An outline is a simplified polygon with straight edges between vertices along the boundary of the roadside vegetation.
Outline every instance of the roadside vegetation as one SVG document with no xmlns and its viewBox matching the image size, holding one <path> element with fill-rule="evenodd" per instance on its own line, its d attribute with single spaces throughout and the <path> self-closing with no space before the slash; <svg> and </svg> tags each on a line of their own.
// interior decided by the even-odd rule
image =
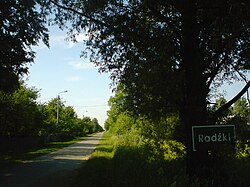
<svg viewBox="0 0 250 187">
<path fill-rule="evenodd" d="M 117 136 L 121 144 L 125 144 L 130 135 L 134 134 L 130 144 L 136 144 L 139 139 L 133 137 L 140 137 L 148 152 L 154 156 L 149 156 L 149 160 L 181 158 L 185 151 L 186 168 L 190 181 L 186 186 L 196 183 L 198 178 L 201 182 L 200 186 L 219 186 L 229 183 L 231 175 L 224 175 L 229 169 L 224 171 L 217 175 L 217 167 L 224 168 L 221 164 L 238 157 L 235 155 L 246 155 L 249 137 L 243 134 L 249 134 L 247 123 L 242 117 L 238 118 L 235 114 L 231 115 L 226 114 L 244 96 L 250 87 L 249 75 L 250 65 L 249 51 L 250 47 L 250 17 L 249 13 L 250 4 L 244 0 L 234 1 L 198 1 L 194 0 L 178 1 L 128 0 L 110 1 L 80 1 L 70 2 L 63 0 L 46 1 L 43 12 L 52 13 L 56 16 L 49 20 L 67 30 L 69 38 L 73 40 L 79 35 L 85 33 L 89 37 L 84 41 L 86 46 L 82 52 L 82 56 L 88 56 L 91 62 L 98 66 L 101 72 L 109 72 L 117 91 L 122 84 L 122 96 L 115 110 L 110 110 L 108 120 L 106 124 L 106 129 Z M 238 150 L 243 149 L 243 152 L 234 154 L 224 148 L 216 150 L 198 151 L 193 151 L 192 136 L 192 126 L 216 125 L 236 124 Z M 230 100 L 216 108 L 215 100 L 219 98 L 222 85 L 239 81 L 245 84 L 239 92 Z M 240 181 L 238 185 L 244 185 Z M 228 168 L 232 164 L 227 164 Z"/>
<path fill-rule="evenodd" d="M 72 106 L 65 106 L 64 102 L 59 98 L 53 98 L 49 101 L 45 103 L 38 102 L 39 96 L 39 92 L 36 88 L 32 87 L 30 88 L 26 86 L 24 81 L 20 81 L 20 88 L 12 93 L 0 92 L 0 119 L 1 123 L 0 130 L 0 138 L 4 138 L 9 139 L 13 137 L 25 137 L 29 136 L 38 137 L 44 137 L 44 141 L 50 141 L 51 139 L 60 140 L 66 139 L 71 137 L 82 136 L 92 133 L 102 131 L 103 129 L 99 124 L 96 118 L 91 119 L 91 118 L 86 116 L 82 116 L 82 118 L 79 118 L 74 110 Z M 60 114 L 57 120 L 57 112 Z"/>
<path fill-rule="evenodd" d="M 84 137 L 79 137 L 72 139 L 72 140 L 60 142 L 50 142 L 46 144 L 40 146 L 24 149 L 13 149 L 6 151 L 2 152 L 0 155 L 0 168 L 5 167 L 10 165 L 24 162 L 43 155 L 53 152 L 68 146 L 84 139 Z"/>
<path fill-rule="evenodd" d="M 37 89 L 27 88 L 20 80 L 21 76 L 28 73 L 28 65 L 34 61 L 35 53 L 31 48 L 42 40 L 45 45 L 49 46 L 49 35 L 47 25 L 57 25 L 68 33 L 68 40 L 76 42 L 76 36 L 83 34 L 87 36 L 83 41 L 85 46 L 80 56 L 89 57 L 90 61 L 99 67 L 99 72 L 109 72 L 116 92 L 109 102 L 110 108 L 105 126 L 108 135 L 106 147 L 99 148 L 99 153 L 104 155 L 94 157 L 84 166 L 90 170 L 82 170 L 82 176 L 79 180 L 79 186 L 94 186 L 103 182 L 102 186 L 249 186 L 250 139 L 249 134 L 249 105 L 250 37 L 250 4 L 246 0 L 230 1 L 198 1 L 194 0 L 178 1 L 129 0 L 109 1 L 100 0 L 86 1 L 45 0 L 39 1 L 14 0 L 10 1 L 0 1 L 1 26 L 0 35 L 1 44 L 0 75 L 0 122 L 1 152 L 17 148 L 25 149 L 21 146 L 11 146 L 14 141 L 7 143 L 9 139 L 31 136 L 40 137 L 46 142 L 59 139 L 66 140 L 70 137 L 79 136 L 98 131 L 96 120 L 85 117 L 78 119 L 72 107 L 65 107 L 60 98 L 55 98 L 45 104 L 36 103 Z M 192 127 L 198 125 L 236 125 L 236 150 L 229 150 L 222 146 L 221 149 L 200 151 L 194 152 L 192 142 Z M 222 85 L 241 81 L 245 85 L 231 100 L 226 101 L 219 92 Z M 60 106 L 60 117 L 57 123 L 56 105 Z M 35 145 L 21 144 L 29 147 Z M 27 141 L 35 143 L 38 141 Z"/>
<path fill-rule="evenodd" d="M 209 160 L 212 167 L 206 168 L 206 174 L 197 176 L 191 181 L 186 171 L 186 147 L 178 138 L 176 132 L 179 126 L 179 119 L 177 114 L 169 114 L 156 123 L 155 121 L 140 117 L 133 116 L 129 112 L 124 110 L 124 91 L 120 86 L 121 90 L 117 90 L 116 95 L 109 100 L 110 108 L 108 113 L 109 117 L 105 124 L 106 131 L 100 144 L 87 162 L 81 168 L 73 186 L 87 186 L 91 187 L 98 186 L 155 186 L 162 186 L 183 187 L 188 185 L 193 186 L 217 186 L 234 187 L 232 186 L 247 187 L 250 183 L 250 141 L 248 125 L 247 126 L 249 107 L 245 98 L 240 99 L 224 116 L 222 120 L 225 124 L 235 124 L 237 133 L 236 150 L 234 151 L 217 150 L 217 152 L 211 152 Z M 225 99 L 221 97 L 217 100 L 214 107 L 218 107 L 224 103 Z M 215 108 L 210 109 L 215 111 Z"/>
<path fill-rule="evenodd" d="M 148 154 L 147 148 L 143 146 L 131 146 L 130 142 L 127 142 L 127 146 L 119 144 L 119 138 L 109 133 L 105 133 L 102 141 L 90 158 L 82 167 L 79 171 L 72 186 L 82 187 L 80 186 L 93 187 L 101 186 L 106 187 L 113 187 L 122 186 L 120 187 L 135 186 L 142 187 L 147 186 L 151 187 L 158 186 L 184 187 L 189 183 L 189 179 L 186 173 L 186 161 L 183 157 L 167 159 L 157 159 L 152 155 Z M 212 176 L 204 179 L 196 178 L 190 186 L 198 187 L 201 186 L 219 186 L 232 187 L 236 186 L 243 187 L 247 187 L 250 181 L 249 176 L 250 169 L 249 152 L 248 155 L 248 159 L 242 157 L 228 159 L 219 161 L 222 163 L 217 163 L 217 171 L 216 168 Z M 170 157 L 172 157 L 171 153 L 164 152 Z"/>
<path fill-rule="evenodd" d="M 103 131 L 103 129 L 99 124 L 96 118 L 85 117 L 79 118 L 73 108 L 74 107 L 65 106 L 62 100 L 57 98 L 53 98 L 47 103 L 38 103 L 39 91 L 35 88 L 28 88 L 22 80 L 19 89 L 12 93 L 8 93 L 0 92 L 0 161 L 0 167 L 30 159 L 56 150 L 80 140 L 80 138 L 92 133 Z M 60 116 L 57 124 L 57 103 L 60 108 Z"/>
<path fill-rule="evenodd" d="M 18 160 L 18 153 L 24 154 L 28 150 L 47 145 L 51 146 L 50 142 L 59 142 L 72 140 L 76 137 L 86 136 L 88 134 L 101 131 L 103 130 L 96 118 L 92 118 L 85 116 L 77 116 L 72 106 L 66 106 L 60 97 L 52 98 L 46 103 L 38 102 L 39 96 L 39 89 L 32 87 L 27 87 L 23 79 L 24 75 L 28 75 L 28 69 L 35 59 L 35 53 L 32 46 L 37 46 L 41 41 L 49 48 L 49 32 L 47 28 L 47 19 L 48 13 L 42 11 L 42 7 L 46 1 L 30 1 L 22 0 L 20 1 L 14 0 L 12 1 L 0 1 L 0 15 L 1 19 L 0 24 L 0 56 L 1 54 L 0 63 L 0 155 L 1 161 L 12 160 Z M 29 157 L 28 155 L 19 157 Z M 57 118 L 57 113 L 60 116 Z M 63 144 L 59 143 L 58 146 Z M 56 146 L 55 143 L 52 147 Z"/>
</svg>

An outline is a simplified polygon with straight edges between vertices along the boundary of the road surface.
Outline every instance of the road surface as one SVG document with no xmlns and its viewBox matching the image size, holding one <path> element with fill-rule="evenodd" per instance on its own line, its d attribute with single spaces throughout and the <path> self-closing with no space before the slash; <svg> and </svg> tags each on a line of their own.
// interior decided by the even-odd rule
<svg viewBox="0 0 250 187">
<path fill-rule="evenodd" d="M 88 137 L 84 140 L 54 152 L 37 158 L 20 164 L 5 168 L 0 170 L 0 187 L 40 187 L 44 186 L 49 187 L 66 187 L 70 186 L 71 181 L 73 180 L 78 168 L 80 168 L 82 163 L 89 158 L 90 155 L 94 150 L 99 141 L 102 136 L 102 133 L 98 133 L 91 137 Z"/>
</svg>

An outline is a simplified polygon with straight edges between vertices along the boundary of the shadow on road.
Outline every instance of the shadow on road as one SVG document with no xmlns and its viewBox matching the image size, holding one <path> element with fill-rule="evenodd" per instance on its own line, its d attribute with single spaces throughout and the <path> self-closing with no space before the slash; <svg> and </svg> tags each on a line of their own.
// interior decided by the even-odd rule
<svg viewBox="0 0 250 187">
<path fill-rule="evenodd" d="M 0 187 L 31 186 L 68 186 L 70 181 L 75 176 L 73 175 L 77 168 L 79 168 L 84 161 L 88 159 L 90 155 L 98 144 L 99 140 L 101 139 L 102 133 L 96 134 L 92 137 L 89 137 L 82 141 L 74 144 L 68 147 L 61 149 L 57 151 L 34 159 L 17 165 L 5 168 L 0 171 Z"/>
</svg>

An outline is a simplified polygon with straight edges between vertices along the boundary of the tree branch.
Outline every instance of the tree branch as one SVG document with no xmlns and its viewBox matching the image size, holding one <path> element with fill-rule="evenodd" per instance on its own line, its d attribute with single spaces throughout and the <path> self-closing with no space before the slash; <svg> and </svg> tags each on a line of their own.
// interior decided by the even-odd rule
<svg viewBox="0 0 250 187">
<path fill-rule="evenodd" d="M 234 103 L 239 99 L 240 99 L 241 96 L 246 93 L 250 86 L 250 81 L 248 81 L 246 85 L 244 87 L 237 95 L 224 105 L 219 108 L 219 109 L 215 111 L 213 117 L 215 118 L 213 119 L 218 119 L 222 114 L 225 110 L 226 110 Z"/>
<path fill-rule="evenodd" d="M 60 8 L 66 10 L 70 11 L 76 14 L 84 17 L 95 23 L 99 25 L 104 26 L 108 28 L 112 28 L 113 30 L 113 27 L 99 20 L 95 19 L 92 17 L 83 13 L 84 12 L 80 12 L 72 8 L 65 6 L 61 5 L 58 3 L 52 0 L 49 0 L 51 3 Z"/>
</svg>

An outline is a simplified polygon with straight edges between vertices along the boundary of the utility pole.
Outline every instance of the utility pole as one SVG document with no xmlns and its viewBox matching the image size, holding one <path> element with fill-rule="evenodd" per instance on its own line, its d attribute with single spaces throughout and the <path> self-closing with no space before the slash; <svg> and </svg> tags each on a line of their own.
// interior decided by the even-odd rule
<svg viewBox="0 0 250 187">
<path fill-rule="evenodd" d="M 60 95 L 61 93 L 65 93 L 69 91 L 66 90 L 65 91 L 59 92 L 57 98 L 57 125 L 59 122 L 59 112 L 60 102 L 59 104 L 60 100 Z"/>
</svg>

